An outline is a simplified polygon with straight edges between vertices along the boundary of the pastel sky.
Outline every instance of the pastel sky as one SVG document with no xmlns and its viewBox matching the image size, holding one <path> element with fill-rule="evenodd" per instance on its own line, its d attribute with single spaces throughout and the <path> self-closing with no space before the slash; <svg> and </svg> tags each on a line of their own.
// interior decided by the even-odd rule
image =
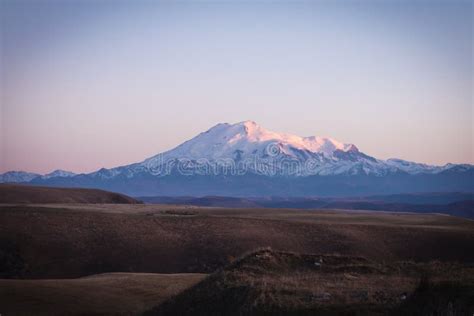
<svg viewBox="0 0 474 316">
<path fill-rule="evenodd" d="M 2 0 L 0 4 L 1 34 L 0 63 L 1 123 L 0 171 L 21 170 L 44 173 L 60 168 L 77 172 L 87 172 L 137 162 L 173 147 L 220 122 L 233 123 L 250 119 L 268 129 L 306 136 L 329 136 L 346 143 L 354 143 L 365 153 L 383 159 L 394 157 L 433 164 L 458 163 L 473 163 L 473 1 L 438 1 L 259 1 L 183 1 L 179 2 L 86 0 L 82 1 Z"/>
</svg>

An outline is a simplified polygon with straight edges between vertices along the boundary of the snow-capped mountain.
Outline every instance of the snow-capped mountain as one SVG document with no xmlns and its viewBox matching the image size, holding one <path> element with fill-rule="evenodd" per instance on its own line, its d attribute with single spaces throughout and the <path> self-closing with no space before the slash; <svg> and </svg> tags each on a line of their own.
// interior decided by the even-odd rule
<svg viewBox="0 0 474 316">
<path fill-rule="evenodd" d="M 72 172 L 59 169 L 57 169 L 52 172 L 47 174 L 43 176 L 41 176 L 43 180 L 44 179 L 48 179 L 56 177 L 63 177 L 67 178 L 68 177 L 72 177 L 76 175 L 76 174 Z"/>
<path fill-rule="evenodd" d="M 101 169 L 93 175 L 103 178 L 111 178 L 121 175 L 131 178 L 136 174 L 145 172 L 157 176 L 169 175 L 174 172 L 180 172 L 185 175 L 199 174 L 199 175 L 223 172 L 238 174 L 250 173 L 271 176 L 277 175 L 298 176 L 321 175 L 356 175 L 361 174 L 382 176 L 387 174 L 401 172 L 411 174 L 425 173 L 429 174 L 436 173 L 446 170 L 457 165 L 434 166 L 406 161 L 398 159 L 380 160 L 363 153 L 353 144 L 344 143 L 330 138 L 314 136 L 306 137 L 270 131 L 251 121 L 246 121 L 234 124 L 219 124 L 189 140 L 171 150 L 149 158 L 140 163 L 111 169 Z"/>
<path fill-rule="evenodd" d="M 0 175 L 0 183 L 26 183 L 38 178 L 42 179 L 59 178 L 68 177 L 72 177 L 76 175 L 75 173 L 58 169 L 52 172 L 45 175 L 41 175 L 36 173 L 32 173 L 20 171 L 10 171 Z"/>
<path fill-rule="evenodd" d="M 209 159 L 228 158 L 234 158 L 239 150 L 244 156 L 264 156 L 271 153 L 268 152 L 268 146 L 274 144 L 278 145 L 279 153 L 297 158 L 298 151 L 310 153 L 316 153 L 331 156 L 337 150 L 345 151 L 352 150 L 357 151 L 357 148 L 351 144 L 344 144 L 333 139 L 313 136 L 309 137 L 303 137 L 270 131 L 258 125 L 252 121 L 245 121 L 233 125 L 226 123 L 217 125 L 205 132 L 184 143 L 172 150 L 164 153 L 167 157 L 178 158 L 186 157 L 190 159 L 194 159 L 205 158 Z"/>
<path fill-rule="evenodd" d="M 448 164 L 444 166 L 434 166 L 397 159 L 381 160 L 363 153 L 353 144 L 344 143 L 331 138 L 313 136 L 305 137 L 270 131 L 250 120 L 234 124 L 219 124 L 172 149 L 136 163 L 109 169 L 104 168 L 92 173 L 75 175 L 71 173 L 59 170 L 43 176 L 36 175 L 23 178 L 20 182 L 43 185 L 100 188 L 136 196 L 169 195 L 195 195 L 260 196 L 264 195 L 285 196 L 313 196 L 318 195 L 345 196 L 363 194 L 381 194 L 415 192 L 460 191 L 474 191 L 474 166 L 466 164 L 462 165 Z"/>
<path fill-rule="evenodd" d="M 39 174 L 20 171 L 10 171 L 0 175 L 0 183 L 15 183 L 28 182 L 34 179 L 35 178 L 40 176 Z"/>
</svg>

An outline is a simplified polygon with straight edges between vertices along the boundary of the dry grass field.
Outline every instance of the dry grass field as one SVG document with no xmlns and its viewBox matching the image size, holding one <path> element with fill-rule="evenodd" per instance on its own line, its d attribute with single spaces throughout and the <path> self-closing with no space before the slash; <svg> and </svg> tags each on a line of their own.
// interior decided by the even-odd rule
<svg viewBox="0 0 474 316">
<path fill-rule="evenodd" d="M 395 214 L 375 212 L 311 211 L 260 209 L 230 209 L 140 205 L 85 205 L 66 204 L 56 205 L 0 206 L 0 255 L 3 259 L 0 271 L 3 277 L 40 278 L 68 278 L 110 272 L 185 273 L 210 273 L 245 253 L 261 247 L 270 247 L 275 250 L 302 253 L 338 254 L 360 256 L 377 261 L 392 261 L 403 260 L 426 261 L 432 260 L 474 262 L 474 222 L 449 216 L 426 214 Z"/>
<path fill-rule="evenodd" d="M 469 280 L 474 260 L 474 221 L 444 215 L 332 210 L 255 209 L 228 209 L 165 205 L 121 204 L 2 204 L 0 208 L 0 280 L 0 311 L 2 315 L 33 314 L 114 314 L 119 311 L 125 314 L 135 314 L 147 311 L 160 314 L 228 314 L 233 298 L 239 298 L 232 304 L 240 304 L 242 313 L 291 314 L 348 310 L 380 313 L 401 306 L 400 296 L 406 292 L 409 298 L 415 296 L 426 267 L 439 267 L 432 276 L 439 281 Z M 271 249 L 255 258 L 254 250 Z M 323 262 L 322 269 L 315 264 L 321 258 Z M 190 301 L 198 307 L 188 310 Z M 204 274 L 212 274 L 201 282 Z M 205 306 L 217 306 L 214 311 Z"/>
<path fill-rule="evenodd" d="M 0 203 L 13 203 L 20 204 L 43 203 L 100 203 L 123 204 L 136 204 L 141 202 L 122 194 L 96 189 L 70 188 L 60 188 L 36 186 L 13 184 L 6 184 L 0 183 Z"/>
<path fill-rule="evenodd" d="M 103 315 L 107 314 L 120 315 L 138 315 L 163 301 L 176 295 L 185 289 L 204 279 L 205 274 L 158 274 L 136 273 L 109 273 L 74 279 L 17 280 L 0 280 L 0 311 L 2 315 Z"/>
<path fill-rule="evenodd" d="M 388 313 L 399 314 L 458 315 L 470 315 L 474 310 L 474 267 L 458 264 L 434 262 L 430 263 L 396 262 L 380 264 L 361 257 L 334 255 L 314 255 L 274 251 L 270 249 L 263 249 L 246 255 L 213 274 L 203 281 L 150 310 L 146 315 L 383 315 Z M 434 300 L 436 304 L 428 304 L 416 296 L 421 290 L 424 297 Z M 441 288 L 442 293 L 433 293 L 433 288 Z M 415 300 L 412 307 L 410 300 Z"/>
</svg>

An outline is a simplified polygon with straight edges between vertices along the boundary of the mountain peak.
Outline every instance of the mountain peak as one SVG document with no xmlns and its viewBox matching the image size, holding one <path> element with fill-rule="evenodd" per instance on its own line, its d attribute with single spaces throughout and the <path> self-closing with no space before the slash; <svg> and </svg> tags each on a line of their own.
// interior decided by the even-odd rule
<svg viewBox="0 0 474 316">
<path fill-rule="evenodd" d="M 341 142 L 332 138 L 315 136 L 304 137 L 292 134 L 276 132 L 268 130 L 251 120 L 247 120 L 232 124 L 221 123 L 168 151 L 149 158 L 137 164 L 133 165 L 137 172 L 141 170 L 152 170 L 152 174 L 163 174 L 162 165 L 173 169 L 173 163 L 189 163 L 186 168 L 201 168 L 196 166 L 204 165 L 208 171 L 225 162 L 236 167 L 248 168 L 257 173 L 271 174 L 275 170 L 285 170 L 290 167 L 278 163 L 297 163 L 302 167 L 299 174 L 324 175 L 351 174 L 371 174 L 382 175 L 392 172 L 401 171 L 413 174 L 420 172 L 435 172 L 440 170 L 434 167 L 415 164 L 408 168 L 394 162 L 379 160 L 363 153 L 353 144 Z M 263 166 L 269 170 L 265 171 L 259 170 Z M 116 172 L 121 173 L 121 169 L 117 167 Z M 130 171 L 127 176 L 132 174 L 136 171 Z"/>
<path fill-rule="evenodd" d="M 238 125 L 242 125 L 247 127 L 258 126 L 258 125 L 255 121 L 251 120 L 244 120 L 246 121 L 242 121 L 238 123 L 235 124 Z"/>
<path fill-rule="evenodd" d="M 71 177 L 76 175 L 75 173 L 68 171 L 66 171 L 61 169 L 57 169 L 53 171 L 52 172 L 45 175 L 42 177 L 46 179 L 56 177 Z"/>
<path fill-rule="evenodd" d="M 271 131 L 259 125 L 255 122 L 251 120 L 246 120 L 234 124 L 224 123 L 217 124 L 205 132 L 198 135 L 192 139 L 167 152 L 162 154 L 168 158 L 184 158 L 197 160 L 202 158 L 209 159 L 222 159 L 233 158 L 238 151 L 240 156 L 245 157 L 266 156 L 268 147 L 278 143 L 279 153 L 292 157 L 305 152 L 309 155 L 320 154 L 330 157 L 336 150 L 345 151 L 358 152 L 357 147 L 351 144 L 346 144 L 330 138 L 314 136 L 308 137 L 303 137 L 291 134 Z"/>
<path fill-rule="evenodd" d="M 189 176 L 224 175 L 226 179 L 232 176 L 251 174 L 261 176 L 271 176 L 280 175 L 296 177 L 304 176 L 368 175 L 381 177 L 392 174 L 408 175 L 427 174 L 459 174 L 465 177 L 472 177 L 474 165 L 460 165 L 432 166 L 398 159 L 380 160 L 363 153 L 353 144 L 340 142 L 332 138 L 315 136 L 304 137 L 292 134 L 269 131 L 250 119 L 233 124 L 221 123 L 168 151 L 160 153 L 141 162 L 109 169 L 103 168 L 95 172 L 76 176 L 71 172 L 56 170 L 44 176 L 22 172 L 8 172 L 0 175 L 0 182 L 21 182 L 62 184 L 67 183 L 77 184 L 88 183 L 97 183 L 101 186 L 124 181 L 138 183 L 140 187 L 147 187 L 154 177 L 160 177 L 158 181 L 160 190 L 167 186 L 161 185 L 162 177 L 170 175 L 178 175 Z M 191 181 L 199 186 L 206 181 L 203 177 L 196 182 Z M 317 193 L 321 186 L 316 185 L 313 192 Z M 314 178 L 316 182 L 327 180 Z M 186 186 L 186 180 L 178 185 Z M 238 183 L 233 180 L 226 184 Z M 142 185 L 142 178 L 147 185 Z M 366 186 L 365 181 L 362 186 Z"/>
</svg>

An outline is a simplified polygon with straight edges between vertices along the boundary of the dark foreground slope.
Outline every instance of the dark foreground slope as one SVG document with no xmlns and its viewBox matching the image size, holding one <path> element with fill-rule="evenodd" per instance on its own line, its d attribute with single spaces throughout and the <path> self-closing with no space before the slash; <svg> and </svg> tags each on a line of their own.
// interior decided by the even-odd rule
<svg viewBox="0 0 474 316">
<path fill-rule="evenodd" d="M 436 315 L 471 315 L 474 310 L 474 268 L 457 264 L 426 263 L 418 264 L 407 262 L 399 262 L 388 264 L 376 263 L 362 257 L 350 256 L 302 254 L 275 251 L 264 249 L 247 255 L 208 277 L 203 281 L 151 310 L 146 315 L 342 315 L 377 315 L 389 313 L 397 314 Z M 416 303 L 424 303 L 423 307 Z"/>
<path fill-rule="evenodd" d="M 306 211 L 282 209 L 232 209 L 145 205 L 51 205 L 45 206 L 0 206 L 0 275 L 4 278 L 68 278 L 108 272 L 209 273 L 228 264 L 244 253 L 260 247 L 270 247 L 275 250 L 308 253 L 338 254 L 352 256 L 360 256 L 379 262 L 410 260 L 419 262 L 432 260 L 474 262 L 474 222 L 456 217 L 428 214 L 395 214 L 379 212 Z"/>
<path fill-rule="evenodd" d="M 101 190 L 95 189 L 65 188 L 56 188 L 22 185 L 0 184 L 0 203 L 24 204 L 33 203 L 88 203 L 135 204 L 140 202 L 132 198 L 125 195 Z"/>
<path fill-rule="evenodd" d="M 109 273 L 74 279 L 19 280 L 8 280 L 0 279 L 0 308 L 3 315 L 138 315 L 157 304 L 176 295 L 185 289 L 195 284 L 204 278 L 204 274 L 151 274 L 129 273 Z"/>
</svg>

